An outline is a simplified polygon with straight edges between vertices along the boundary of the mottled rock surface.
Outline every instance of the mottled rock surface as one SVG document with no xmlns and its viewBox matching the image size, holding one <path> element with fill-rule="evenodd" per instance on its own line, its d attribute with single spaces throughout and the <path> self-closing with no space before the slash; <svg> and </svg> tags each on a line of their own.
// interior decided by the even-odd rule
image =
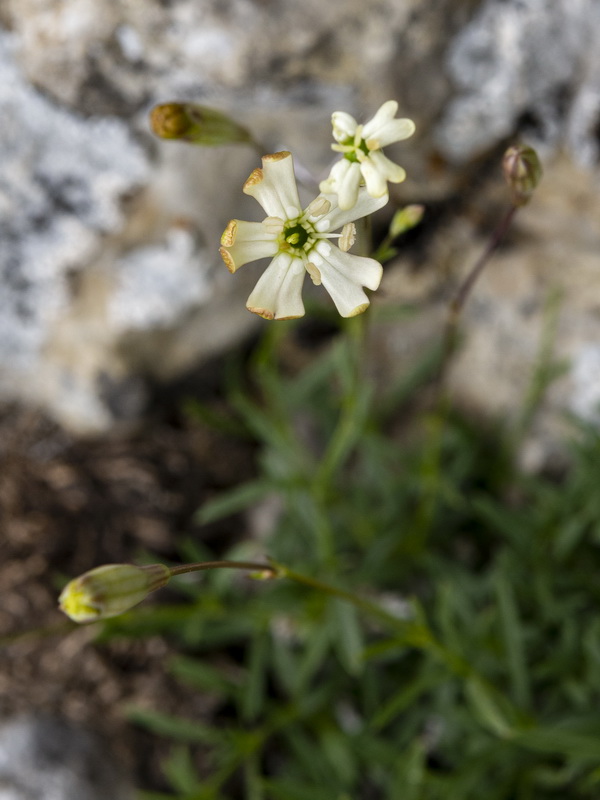
<svg viewBox="0 0 600 800">
<path fill-rule="evenodd" d="M 472 19 L 451 42 L 447 52 L 446 69 L 456 95 L 446 107 L 437 130 L 437 140 L 444 155 L 456 161 L 468 161 L 519 130 L 539 147 L 549 150 L 565 145 L 576 160 L 587 166 L 596 165 L 599 154 L 598 125 L 600 121 L 600 53 L 597 46 L 600 33 L 600 7 L 595 0 L 561 0 L 551 3 L 541 0 L 485 0 Z"/>
<path fill-rule="evenodd" d="M 487 209 L 490 156 L 519 131 L 539 147 L 551 171 L 553 155 L 563 147 L 592 175 L 598 160 L 600 58 L 594 45 L 600 31 L 600 10 L 595 0 L 442 0 L 381 0 L 325 4 L 318 0 L 229 0 L 120 1 L 6 0 L 0 9 L 0 176 L 0 271 L 3 287 L 0 302 L 0 398 L 18 398 L 44 407 L 70 429 L 87 433 L 107 430 L 117 422 L 139 419 L 147 405 L 149 380 L 169 380 L 228 347 L 261 323 L 245 311 L 244 300 L 261 267 L 250 266 L 232 280 L 217 257 L 218 236 L 231 216 L 253 218 L 258 207 L 239 190 L 258 157 L 249 148 L 201 150 L 178 143 L 155 141 L 148 132 L 147 111 L 156 102 L 186 98 L 216 105 L 246 123 L 270 151 L 288 147 L 315 177 L 331 163 L 329 116 L 338 107 L 365 117 L 389 96 L 398 98 L 403 113 L 416 118 L 417 136 L 397 148 L 410 179 L 392 192 L 395 200 Z M 429 252 L 462 247 L 465 224 L 458 212 Z M 570 273 L 577 275 L 580 242 L 570 237 Z M 418 267 L 441 281 L 440 264 L 431 260 Z M 588 365 L 597 342 L 583 339 L 579 345 Z M 486 213 L 466 225 L 476 240 Z M 576 178 L 564 164 L 559 172 L 567 182 Z"/>
<path fill-rule="evenodd" d="M 108 746 L 87 732 L 57 718 L 28 716 L 15 719 L 0 726 L 0 800 L 107 800 L 133 800 L 134 792 L 116 766 Z"/>
</svg>

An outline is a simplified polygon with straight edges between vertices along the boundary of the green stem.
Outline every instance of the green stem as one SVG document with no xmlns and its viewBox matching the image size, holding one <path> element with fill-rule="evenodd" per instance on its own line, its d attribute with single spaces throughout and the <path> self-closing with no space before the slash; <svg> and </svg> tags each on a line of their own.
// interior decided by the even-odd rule
<svg viewBox="0 0 600 800">
<path fill-rule="evenodd" d="M 485 248 L 458 289 L 450 304 L 444 334 L 442 358 L 439 379 L 440 385 L 450 358 L 455 350 L 459 320 L 465 304 L 477 281 L 490 259 L 505 237 L 518 210 L 519 206 L 513 205 L 508 209 L 490 238 Z"/>
<path fill-rule="evenodd" d="M 277 577 L 278 572 L 276 568 L 268 564 L 246 561 L 217 560 L 219 561 L 211 561 L 194 563 L 181 565 L 169 568 L 172 576 L 208 570 L 218 568 L 224 568 L 250 570 L 261 573 L 269 573 L 271 577 Z"/>
<path fill-rule="evenodd" d="M 378 618 L 390 626 L 405 633 L 407 627 L 407 623 L 399 619 L 376 604 L 350 592 L 317 579 L 294 571 L 276 562 L 272 562 L 279 576 L 287 578 L 294 582 L 311 588 L 323 593 L 346 601 L 370 615 Z"/>
</svg>

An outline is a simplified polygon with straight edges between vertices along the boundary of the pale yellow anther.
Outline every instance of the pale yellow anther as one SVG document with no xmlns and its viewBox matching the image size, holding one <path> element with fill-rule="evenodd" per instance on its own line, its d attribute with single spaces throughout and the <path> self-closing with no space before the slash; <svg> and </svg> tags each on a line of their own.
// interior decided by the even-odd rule
<svg viewBox="0 0 600 800">
<path fill-rule="evenodd" d="M 311 201 L 305 212 L 311 217 L 319 217 L 328 213 L 331 209 L 331 202 L 324 197 L 320 196 Z"/>
<path fill-rule="evenodd" d="M 343 227 L 339 242 L 339 248 L 344 252 L 349 251 L 356 239 L 356 228 L 354 223 L 350 222 Z"/>
<path fill-rule="evenodd" d="M 268 234 L 277 235 L 282 232 L 284 225 L 284 220 L 278 217 L 274 216 L 269 216 L 263 220 L 262 224 Z"/>
<path fill-rule="evenodd" d="M 314 285 L 321 285 L 322 281 L 321 273 L 317 267 L 311 262 L 307 262 L 305 265 L 306 270 L 308 273 Z"/>
</svg>

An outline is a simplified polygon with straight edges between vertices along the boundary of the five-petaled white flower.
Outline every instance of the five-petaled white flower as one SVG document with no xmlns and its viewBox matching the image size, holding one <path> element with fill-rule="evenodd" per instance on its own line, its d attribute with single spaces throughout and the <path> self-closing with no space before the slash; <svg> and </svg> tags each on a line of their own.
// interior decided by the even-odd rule
<svg viewBox="0 0 600 800">
<path fill-rule="evenodd" d="M 370 302 L 362 287 L 376 290 L 382 277 L 382 267 L 376 260 L 347 253 L 354 240 L 354 227 L 350 221 L 366 216 L 385 205 L 388 196 L 373 198 L 363 189 L 357 192 L 357 199 L 352 211 L 339 209 L 336 195 L 321 194 L 303 210 L 300 204 L 291 154 L 286 151 L 263 156 L 261 169 L 254 170 L 242 189 L 257 200 L 268 215 L 262 222 L 231 220 L 221 238 L 221 256 L 232 273 L 245 264 L 264 257 L 272 257 L 271 262 L 248 299 L 247 309 L 267 319 L 289 319 L 304 316 L 304 309 L 301 294 L 305 271 L 316 284 L 322 284 L 329 293 L 342 317 L 351 317 L 364 311 Z M 339 238 L 339 247 L 332 243 L 333 238 Z M 343 227 L 341 235 L 332 233 Z"/>
<path fill-rule="evenodd" d="M 402 182 L 406 176 L 404 169 L 387 158 L 383 153 L 381 148 L 409 137 L 415 132 L 414 122 L 408 118 L 394 119 L 399 104 L 391 99 L 382 105 L 371 120 L 361 126 L 350 114 L 343 112 L 335 112 L 332 116 L 333 135 L 337 143 L 332 145 L 332 149 L 343 154 L 343 158 L 334 165 L 328 178 L 320 183 L 320 190 L 325 193 L 334 193 L 338 195 L 339 208 L 343 210 L 351 209 L 357 202 L 361 182 L 364 181 L 368 194 L 377 199 L 387 194 L 387 182 L 398 183 Z"/>
</svg>

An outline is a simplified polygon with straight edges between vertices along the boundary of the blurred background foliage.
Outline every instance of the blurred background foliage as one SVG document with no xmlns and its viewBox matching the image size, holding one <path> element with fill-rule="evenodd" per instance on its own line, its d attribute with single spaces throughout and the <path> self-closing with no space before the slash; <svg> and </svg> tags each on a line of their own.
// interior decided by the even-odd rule
<svg viewBox="0 0 600 800">
<path fill-rule="evenodd" d="M 161 634 L 176 642 L 180 654 L 169 661 L 169 670 L 188 690 L 209 696 L 215 713 L 209 723 L 141 708 L 129 708 L 130 720 L 171 742 L 170 755 L 162 767 L 171 792 L 142 792 L 142 800 L 205 800 L 241 796 L 254 800 L 344 800 L 352 798 L 536 800 L 561 797 L 594 798 L 600 794 L 600 623 L 597 572 L 600 531 L 600 452 L 598 432 L 574 423 L 568 470 L 524 475 L 516 464 L 525 425 L 487 425 L 458 414 L 442 393 L 427 403 L 410 404 L 416 390 L 430 389 L 439 365 L 439 352 L 424 353 L 409 376 L 376 388 L 370 379 L 363 318 L 346 321 L 314 359 L 292 370 L 283 354 L 306 329 L 301 322 L 270 325 L 245 364 L 233 357 L 226 369 L 226 403 L 216 408 L 190 398 L 186 412 L 201 425 L 211 425 L 229 436 L 253 440 L 257 449 L 257 477 L 209 500 L 197 512 L 202 523 L 238 518 L 246 510 L 253 530 L 223 555 L 232 558 L 269 556 L 293 569 L 376 603 L 388 616 L 371 615 L 342 600 L 284 579 L 260 582 L 226 571 L 182 578 L 160 605 L 147 605 L 103 625 L 99 642 Z M 553 371 L 547 362 L 535 368 L 526 419 L 534 415 L 530 397 L 540 399 Z M 182 538 L 179 546 L 182 560 L 209 560 L 216 555 L 193 538 Z M 323 317 L 323 326 L 341 325 Z"/>
</svg>

